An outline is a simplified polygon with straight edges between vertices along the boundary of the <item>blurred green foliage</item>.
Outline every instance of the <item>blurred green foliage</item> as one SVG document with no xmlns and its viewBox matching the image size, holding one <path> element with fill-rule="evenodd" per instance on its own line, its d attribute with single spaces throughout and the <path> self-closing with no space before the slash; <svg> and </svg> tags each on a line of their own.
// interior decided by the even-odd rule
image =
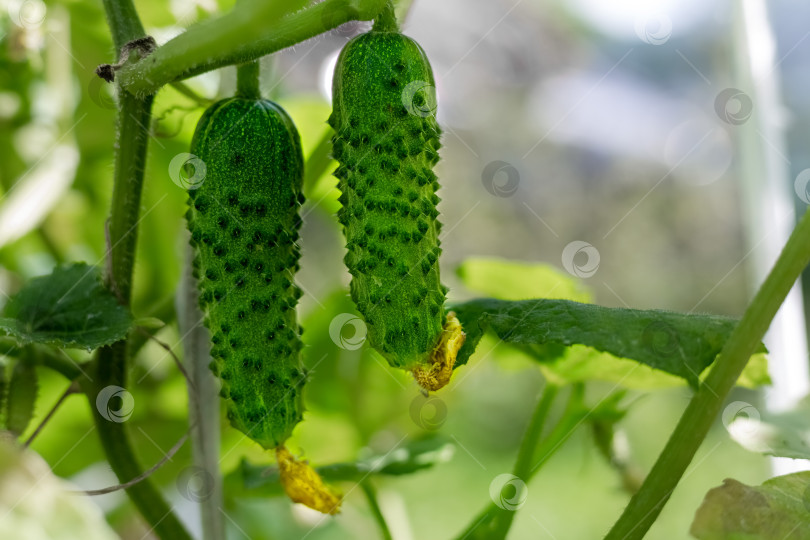
<svg viewBox="0 0 810 540">
<path fill-rule="evenodd" d="M 526 355 L 488 337 L 442 393 L 425 399 L 407 374 L 390 368 L 369 348 L 341 349 L 330 336 L 330 324 L 338 313 L 356 313 L 347 292 L 348 277 L 342 265 L 343 244 L 334 214 L 338 206 L 332 162 L 320 155 L 321 173 L 307 179 L 302 268 L 298 280 L 307 293 L 301 303 L 305 360 L 313 375 L 306 391 L 306 419 L 295 431 L 291 446 L 319 466 L 383 455 L 437 432 L 456 448 L 452 459 L 409 476 L 373 477 L 383 511 L 404 538 L 449 538 L 461 531 L 477 509 L 490 502 L 489 485 L 498 474 L 509 470 L 545 376 L 567 382 L 598 378 L 586 387 L 589 404 L 613 395 L 626 370 L 617 364 L 595 378 L 595 365 L 605 365 L 573 347 L 559 363 L 541 368 Z M 27 234 L 0 247 L 0 290 L 10 296 L 32 277 L 49 273 L 57 263 L 79 261 L 102 266 L 111 189 L 115 111 L 111 89 L 93 74 L 94 67 L 114 57 L 100 2 L 48 0 L 45 20 L 21 28 L 4 15 L 0 20 L 0 213 L 8 211 L 4 203 L 58 143 L 76 148 L 80 157 L 71 182 L 41 222 L 25 223 Z M 181 270 L 186 195 L 167 174 L 171 158 L 187 150 L 194 127 L 206 103 L 230 92 L 234 85 L 232 68 L 187 81 L 196 98 L 168 86 L 156 98 L 142 206 L 132 312 L 136 318 L 155 316 L 169 323 L 156 334 L 180 355 L 179 335 L 168 311 Z M 512 537 L 596 538 L 608 528 L 627 501 L 621 474 L 604 459 L 605 439 L 594 445 L 593 430 L 582 424 L 529 485 L 529 496 L 514 525 Z M 158 462 L 188 429 L 185 385 L 169 354 L 153 341 L 139 349 L 128 375 L 135 406 L 127 423 L 139 459 L 146 467 Z M 334 539 L 374 538 L 378 533 L 369 508 L 352 483 L 342 484 L 348 498 L 342 516 L 322 520 L 281 498 L 227 497 L 226 509 L 231 537 Z M 87 490 L 116 484 L 100 449 L 85 398 L 70 396 L 31 446 L 58 475 Z M 328 101 L 317 92 L 316 76 L 296 65 L 312 52 L 319 64 L 346 42 L 339 33 L 265 61 L 264 93 L 277 99 L 295 120 L 308 158 L 327 135 Z M 766 460 L 738 448 L 719 425 L 695 460 L 697 474 L 688 475 L 648 538 L 655 540 L 687 539 L 691 516 L 708 488 L 729 475 L 757 484 L 766 478 Z M 534 241 L 535 229 L 525 226 L 507 243 L 491 214 L 465 214 L 475 193 L 458 178 L 478 180 L 478 171 L 471 171 L 463 144 L 450 133 L 443 169 L 457 178 L 443 187 L 441 211 L 471 220 L 453 232 L 442 270 L 449 277 L 467 255 L 522 250 Z M 556 288 L 546 267 L 509 262 L 462 263 L 452 299 L 483 295 L 509 299 L 561 297 L 590 302 L 593 293 L 567 278 Z M 629 408 L 613 426 L 610 414 L 600 418 L 626 442 L 632 462 L 645 471 L 653 461 L 689 395 L 686 386 L 676 384 L 668 391 L 628 393 L 628 401 L 645 405 Z M 233 2 L 140 0 L 137 4 L 145 25 L 160 43 L 193 21 L 229 8 Z M 188 444 L 153 475 L 185 522 L 196 524 L 195 507 L 178 483 L 192 460 Z M 228 474 L 241 469 L 243 461 L 268 464 L 270 456 L 226 424 L 223 417 L 221 468 Z M 148 532 L 121 492 L 92 498 L 122 538 L 141 538 Z M 39 398 L 23 438 L 30 435 L 69 385 L 61 375 L 38 365 Z M 632 389 L 666 386 L 658 375 L 642 365 L 633 375 Z M 658 275 L 658 286 L 645 281 L 639 296 L 657 287 L 672 298 L 688 287 Z M 605 212 L 598 185 L 579 200 Z M 742 303 L 733 290 L 716 304 L 731 311 Z M 666 230 L 680 206 L 669 209 L 656 230 Z M 566 219 L 583 221 L 583 215 L 562 209 Z M 70 354 L 78 370 L 86 354 Z M 571 24 L 565 13 L 555 22 L 564 28 Z M 737 390 L 744 399 L 756 400 L 747 390 Z"/>
</svg>

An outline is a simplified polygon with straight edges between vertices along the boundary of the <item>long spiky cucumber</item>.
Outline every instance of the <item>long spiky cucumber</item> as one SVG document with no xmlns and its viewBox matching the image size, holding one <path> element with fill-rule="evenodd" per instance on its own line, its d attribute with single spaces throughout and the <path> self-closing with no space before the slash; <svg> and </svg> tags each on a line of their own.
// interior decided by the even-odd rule
<svg viewBox="0 0 810 540">
<path fill-rule="evenodd" d="M 194 272 L 199 281 L 200 301 L 212 339 L 212 369 L 222 382 L 221 395 L 227 402 L 227 414 L 231 424 L 268 450 L 275 448 L 285 489 L 291 498 L 326 513 L 337 513 L 340 500 L 305 462 L 295 460 L 283 445 L 302 418 L 306 375 L 301 358 L 300 328 L 296 319 L 296 306 L 302 290 L 294 284 L 300 253 L 296 242 L 300 225 L 298 210 L 302 202 L 303 160 L 298 132 L 286 112 L 273 102 L 259 98 L 256 85 L 242 85 L 254 95 L 227 98 L 209 107 L 198 124 L 190 152 L 205 164 L 205 179 L 189 191 L 188 225 L 195 250 Z"/>
<path fill-rule="evenodd" d="M 369 342 L 392 366 L 412 370 L 420 385 L 429 390 L 441 388 L 449 380 L 455 357 L 464 335 L 453 314 L 444 312 L 446 288 L 441 285 L 438 262 L 441 251 L 438 236 L 442 227 L 438 219 L 438 179 L 432 168 L 438 162 L 441 131 L 435 117 L 436 100 L 433 74 L 425 53 L 416 42 L 398 32 L 391 14 L 377 20 L 372 31 L 354 38 L 344 47 L 337 61 L 333 81 L 333 111 L 328 123 L 334 128 L 333 153 L 340 165 L 333 174 L 338 178 L 342 207 L 338 215 L 347 240 L 345 262 L 352 276 L 351 295 L 368 326 Z"/>
</svg>

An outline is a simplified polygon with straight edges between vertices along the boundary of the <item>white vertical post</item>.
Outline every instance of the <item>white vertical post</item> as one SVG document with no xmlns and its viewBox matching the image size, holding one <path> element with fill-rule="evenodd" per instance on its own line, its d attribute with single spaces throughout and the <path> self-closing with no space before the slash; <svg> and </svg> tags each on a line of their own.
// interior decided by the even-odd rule
<svg viewBox="0 0 810 540">
<path fill-rule="evenodd" d="M 775 41 L 770 27 L 766 2 L 762 0 L 740 0 L 735 2 L 733 47 L 735 56 L 736 86 L 750 97 L 753 106 L 750 118 L 739 125 L 730 126 L 736 136 L 738 176 L 741 182 L 743 201 L 743 221 L 746 227 L 746 240 L 751 251 L 748 265 L 753 289 L 761 284 L 795 225 L 793 181 L 791 177 L 784 136 L 785 118 L 780 93 L 780 80 Z M 810 391 L 810 368 L 801 287 L 797 282 L 774 319 L 764 341 L 769 350 L 769 370 L 774 385 L 765 392 L 765 403 L 770 410 L 777 411 L 789 408 Z M 774 458 L 772 464 L 774 473 L 778 475 L 810 468 L 808 461 Z"/>
</svg>

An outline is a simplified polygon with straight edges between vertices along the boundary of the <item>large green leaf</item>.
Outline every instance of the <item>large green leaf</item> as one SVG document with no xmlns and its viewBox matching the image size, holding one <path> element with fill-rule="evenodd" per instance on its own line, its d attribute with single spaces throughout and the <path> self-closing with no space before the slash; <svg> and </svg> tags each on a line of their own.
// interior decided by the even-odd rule
<svg viewBox="0 0 810 540">
<path fill-rule="evenodd" d="M 35 278 L 29 281 L 7 305 L 4 318 L 0 318 L 0 330 L 16 338 L 21 344 L 40 343 L 63 347 L 83 348 L 89 350 L 118 341 L 126 336 L 132 326 L 132 317 L 102 283 L 99 270 L 84 263 L 79 263 L 66 266 L 58 267 L 49 275 Z"/>
<path fill-rule="evenodd" d="M 480 348 L 486 351 L 498 347 L 497 356 L 502 359 L 509 357 L 526 357 L 539 362 L 541 369 L 546 377 L 561 384 L 598 380 L 613 382 L 621 387 L 646 390 L 683 385 L 685 380 L 677 376 L 627 358 L 623 358 L 582 345 L 567 346 L 555 344 L 502 346 L 494 342 L 494 338 L 481 344 Z M 466 287 L 483 295 L 503 300 L 523 300 L 527 298 L 559 299 L 590 303 L 592 299 L 590 291 L 577 280 L 549 265 L 492 258 L 469 258 L 457 269 L 457 273 Z M 736 385 L 751 388 L 771 383 L 767 370 L 767 358 L 765 354 L 753 355 Z M 466 362 L 469 346 L 461 352 Z"/>
<path fill-rule="evenodd" d="M 799 459 L 810 459 L 810 397 L 806 397 L 795 409 L 778 413 L 761 412 L 749 404 L 742 402 L 734 402 L 728 405 L 724 412 L 724 421 L 732 438 L 742 446 L 751 451 L 769 455 Z"/>
<path fill-rule="evenodd" d="M 376 455 L 350 463 L 342 463 L 316 467 L 317 471 L 328 484 L 343 481 L 358 482 L 370 475 L 404 475 L 419 471 L 447 461 L 452 458 L 455 448 L 453 444 L 443 437 L 436 436 L 413 441 L 382 455 Z M 231 495 L 264 497 L 284 495 L 277 468 L 273 466 L 255 465 L 243 460 L 239 466 L 225 477 L 226 492 Z"/>
<path fill-rule="evenodd" d="M 623 358 L 628 358 L 685 379 L 695 387 L 699 382 L 699 375 L 715 358 L 736 324 L 736 319 L 711 315 L 692 315 L 656 310 L 636 310 L 605 307 L 562 300 L 541 299 L 537 300 L 509 301 L 490 299 L 478 299 L 453 306 L 467 335 L 467 339 L 458 356 L 456 366 L 466 364 L 485 331 L 491 331 L 505 342 L 520 345 L 554 345 L 561 346 L 582 345 Z M 561 353 L 549 356 L 552 360 Z"/>
<path fill-rule="evenodd" d="M 732 479 L 725 480 L 722 486 L 710 490 L 696 514 L 690 530 L 691 534 L 699 540 L 810 540 L 810 472 L 806 471 L 770 479 L 760 486 L 749 486 Z"/>
</svg>

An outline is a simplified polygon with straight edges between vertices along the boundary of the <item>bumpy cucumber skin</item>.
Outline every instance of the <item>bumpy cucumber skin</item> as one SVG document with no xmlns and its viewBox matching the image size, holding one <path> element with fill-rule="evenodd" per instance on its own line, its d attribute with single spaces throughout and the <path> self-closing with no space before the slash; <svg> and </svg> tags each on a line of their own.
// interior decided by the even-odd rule
<svg viewBox="0 0 810 540">
<path fill-rule="evenodd" d="M 414 114 L 403 104 L 403 93 L 411 82 L 423 87 L 429 96 L 422 94 L 417 106 L 436 102 L 432 70 L 424 51 L 415 41 L 399 33 L 373 31 L 353 38 L 343 49 L 336 64 L 333 82 L 333 112 L 328 121 L 336 133 L 333 139 L 333 155 L 340 164 L 334 174 L 338 178 L 342 207 L 338 215 L 346 236 L 348 252 L 344 260 L 352 276 L 351 295 L 368 326 L 368 342 L 395 367 L 409 369 L 425 364 L 442 331 L 446 290 L 440 283 L 438 260 L 441 251 L 438 236 L 441 225 L 437 219 L 438 181 L 432 167 L 438 162 L 441 131 L 433 114 Z"/>
<path fill-rule="evenodd" d="M 200 301 L 206 324 L 212 334 L 212 369 L 222 382 L 221 396 L 227 400 L 228 415 L 231 424 L 267 449 L 283 444 L 301 418 L 303 410 L 302 392 L 306 377 L 300 355 L 302 346 L 295 308 L 302 291 L 293 284 L 300 254 L 296 244 L 300 222 L 298 210 L 302 201 L 303 160 L 298 132 L 285 111 L 271 101 L 235 98 L 218 101 L 206 111 L 199 122 L 192 143 L 191 152 L 206 164 L 206 175 L 199 188 L 189 190 L 189 209 L 186 215 L 192 244 L 195 249 L 194 272 L 199 281 Z"/>
</svg>

